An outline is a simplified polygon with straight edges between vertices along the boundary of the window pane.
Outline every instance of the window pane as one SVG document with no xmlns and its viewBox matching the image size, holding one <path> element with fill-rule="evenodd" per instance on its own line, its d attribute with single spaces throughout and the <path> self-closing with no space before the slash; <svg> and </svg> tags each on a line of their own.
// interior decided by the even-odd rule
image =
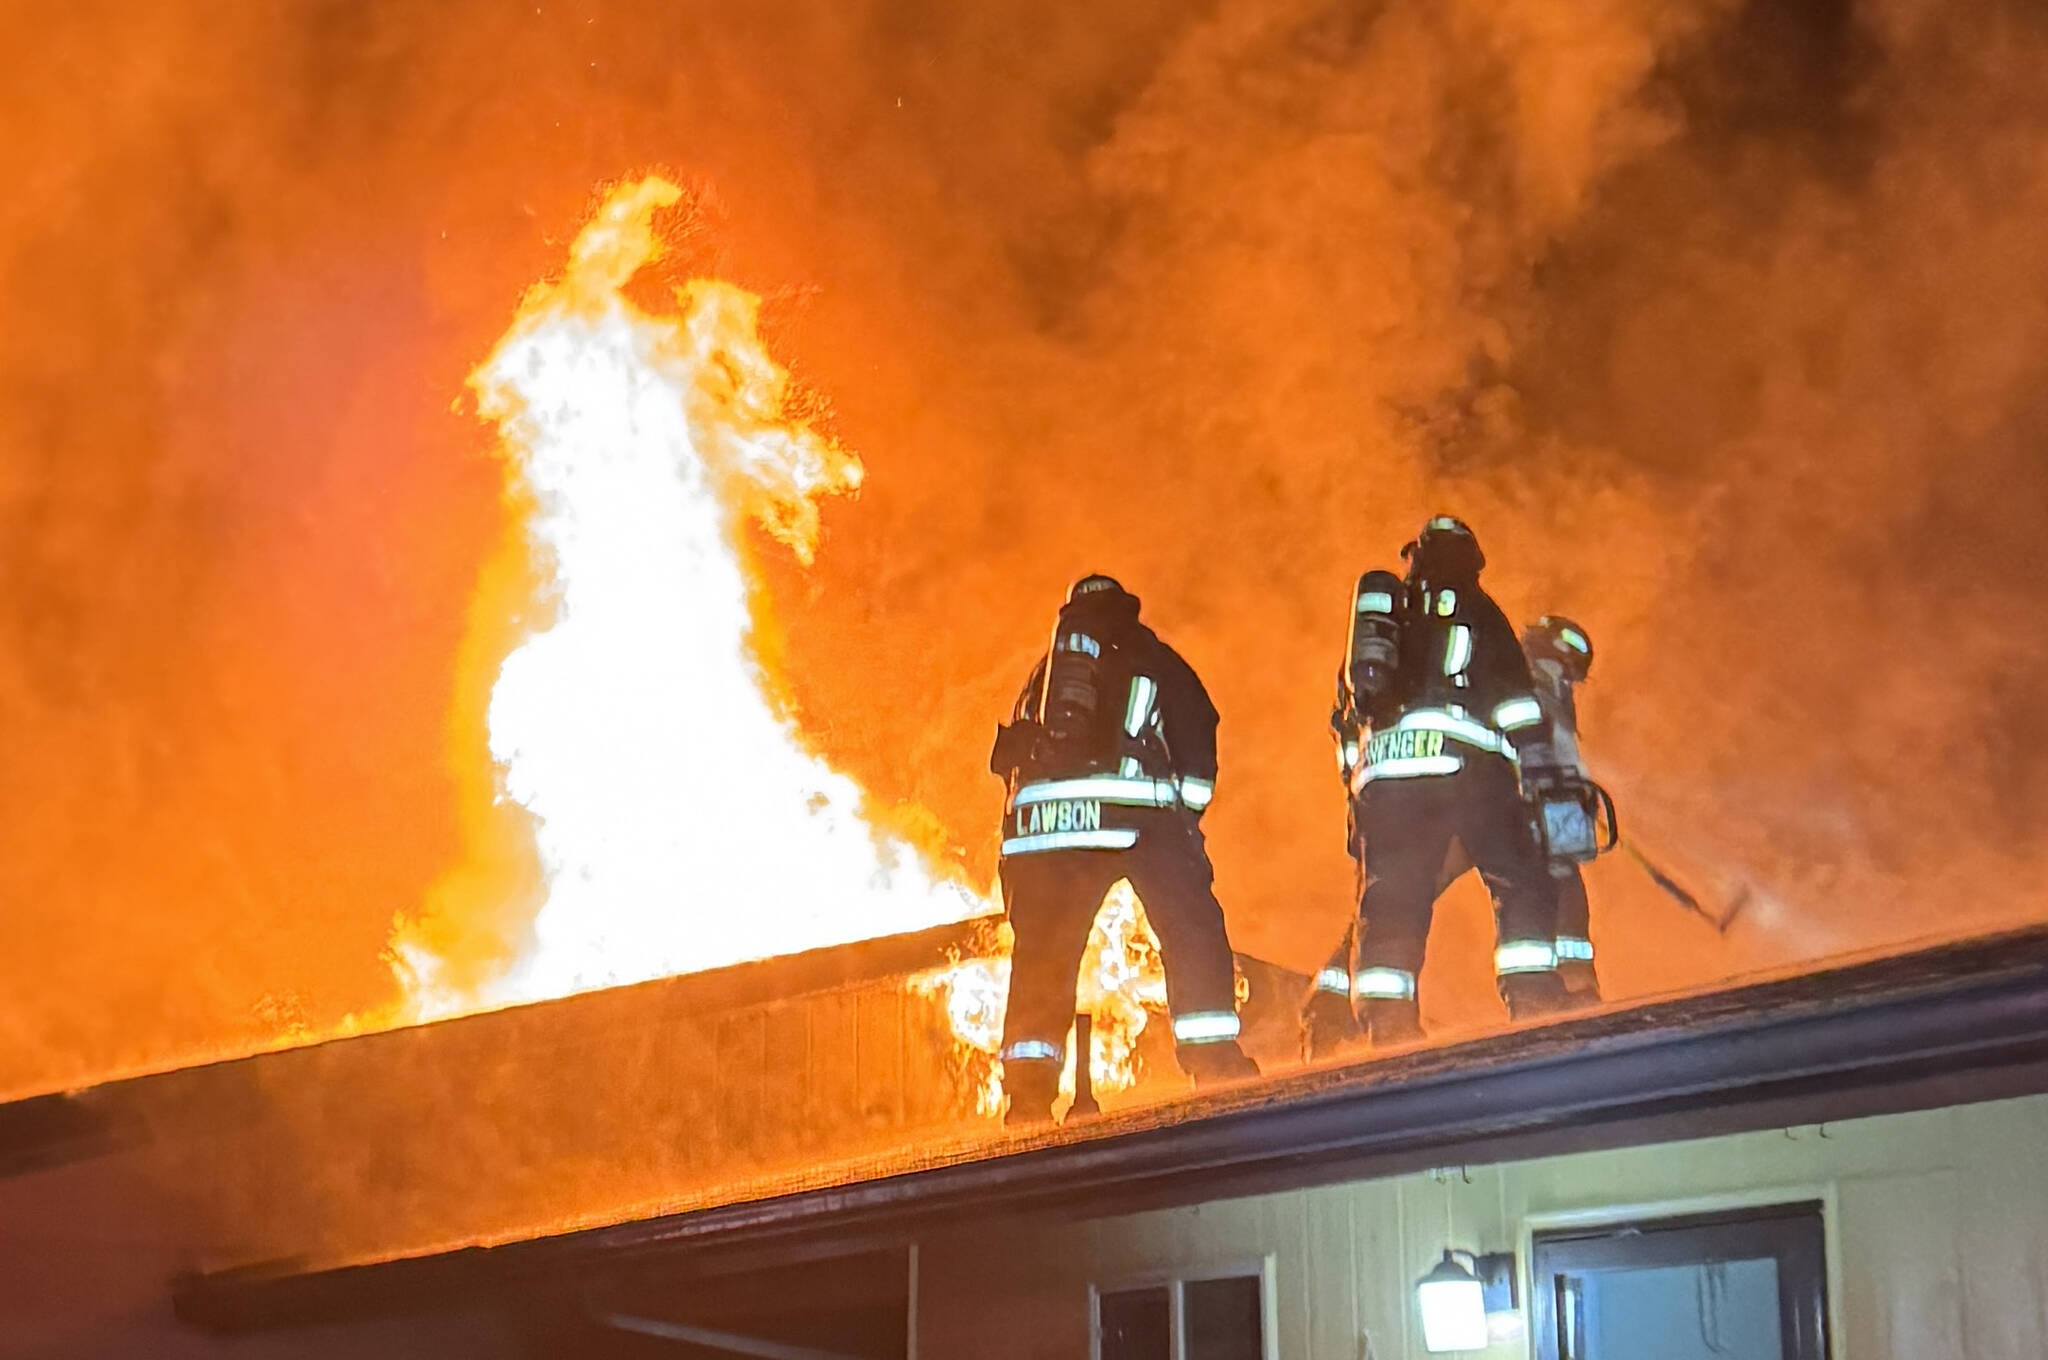
<svg viewBox="0 0 2048 1360">
<path fill-rule="evenodd" d="M 1187 1360 L 1263 1360 L 1260 1278 L 1255 1275 L 1222 1279 L 1192 1281 L 1183 1285 L 1187 1349 Z"/>
<path fill-rule="evenodd" d="M 1778 1270 L 1775 1260 L 1763 1259 L 1709 1264 L 1591 1272 L 1581 1278 L 1584 1334 L 1574 1360 L 1782 1360 Z"/>
<path fill-rule="evenodd" d="M 1164 1286 L 1101 1295 L 1097 1306 L 1102 1341 L 1101 1360 L 1171 1360 L 1170 1313 L 1167 1290 Z"/>
</svg>

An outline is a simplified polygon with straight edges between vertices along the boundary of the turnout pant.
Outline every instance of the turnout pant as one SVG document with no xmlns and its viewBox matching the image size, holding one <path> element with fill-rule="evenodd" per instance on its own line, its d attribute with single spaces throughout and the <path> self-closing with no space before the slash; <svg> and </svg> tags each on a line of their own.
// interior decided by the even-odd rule
<svg viewBox="0 0 2048 1360">
<path fill-rule="evenodd" d="M 1577 962 L 1590 974 L 1594 950 L 1590 934 L 1590 906 L 1583 874 L 1578 864 L 1564 863 L 1548 866 L 1557 885 L 1558 899 L 1554 944 L 1561 969 Z M 1319 990 L 1349 995 L 1355 939 L 1348 930 L 1315 978 Z M 1473 865 L 1461 846 L 1454 845 L 1436 890 L 1438 896 Z"/>
<path fill-rule="evenodd" d="M 1094 920 L 1109 888 L 1128 877 L 1159 941 L 1179 1061 L 1196 1078 L 1249 1075 L 1252 1067 L 1237 1045 L 1233 957 L 1202 836 L 1192 817 L 1176 809 L 1140 813 L 1138 842 L 1128 850 L 1070 849 L 1009 856 L 1001 864 L 1001 876 L 1014 939 L 1001 1054 L 1014 1109 L 1028 1102 L 1041 1118 L 1049 1109 L 1064 1060 L 1066 1037 L 1075 1013 L 1078 970 Z"/>
<path fill-rule="evenodd" d="M 1552 866 L 1552 873 L 1558 888 L 1558 906 L 1555 931 L 1555 943 L 1560 973 L 1568 992 L 1579 1001 L 1588 1004 L 1599 1001 L 1599 989 L 1594 964 L 1594 949 L 1590 933 L 1590 906 L 1583 874 L 1577 863 Z"/>
<path fill-rule="evenodd" d="M 1556 921 L 1556 937 L 1560 944 L 1561 958 L 1569 952 L 1565 947 L 1570 942 L 1590 942 L 1590 908 L 1583 875 L 1577 864 L 1567 864 L 1552 869 L 1558 883 L 1558 905 Z"/>
<path fill-rule="evenodd" d="M 1414 1003 L 1435 901 L 1448 881 L 1444 874 L 1458 849 L 1479 870 L 1495 902 L 1497 929 L 1496 972 L 1513 1010 L 1517 993 L 1534 993 L 1516 979 L 1539 981 L 1538 991 L 1555 985 L 1558 883 L 1550 874 L 1510 762 L 1496 755 L 1472 753 L 1454 774 L 1376 780 L 1364 788 L 1357 809 L 1364 846 L 1364 887 L 1360 904 L 1360 933 L 1353 987 L 1357 1000 Z"/>
</svg>

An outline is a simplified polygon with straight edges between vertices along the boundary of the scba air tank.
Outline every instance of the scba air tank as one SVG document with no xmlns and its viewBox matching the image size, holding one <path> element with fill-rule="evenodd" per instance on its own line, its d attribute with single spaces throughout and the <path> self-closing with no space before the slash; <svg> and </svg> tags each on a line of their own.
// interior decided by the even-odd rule
<svg viewBox="0 0 2048 1360">
<path fill-rule="evenodd" d="M 1400 578 L 1387 570 L 1371 570 L 1360 576 L 1355 592 L 1346 672 L 1354 693 L 1363 701 L 1375 700 L 1390 690 L 1398 664 L 1405 587 Z"/>
<path fill-rule="evenodd" d="M 1048 658 L 1041 724 L 1047 737 L 1051 756 L 1064 773 L 1090 773 L 1114 767 L 1118 756 L 1117 716 L 1109 703 L 1112 665 L 1099 638 L 1063 620 L 1053 639 Z"/>
</svg>

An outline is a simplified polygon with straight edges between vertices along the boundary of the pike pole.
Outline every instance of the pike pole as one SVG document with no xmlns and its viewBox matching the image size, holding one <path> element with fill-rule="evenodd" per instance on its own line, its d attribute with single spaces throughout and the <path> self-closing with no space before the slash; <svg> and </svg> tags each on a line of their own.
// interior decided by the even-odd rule
<svg viewBox="0 0 2048 1360">
<path fill-rule="evenodd" d="M 1726 910 L 1718 914 L 1707 909 L 1698 898 L 1669 873 L 1652 860 L 1631 840 L 1623 840 L 1621 847 L 1654 884 L 1683 909 L 1698 916 L 1712 925 L 1718 934 L 1725 935 L 1732 924 L 1749 903 L 1750 893 L 1746 886 L 1740 890 Z"/>
</svg>

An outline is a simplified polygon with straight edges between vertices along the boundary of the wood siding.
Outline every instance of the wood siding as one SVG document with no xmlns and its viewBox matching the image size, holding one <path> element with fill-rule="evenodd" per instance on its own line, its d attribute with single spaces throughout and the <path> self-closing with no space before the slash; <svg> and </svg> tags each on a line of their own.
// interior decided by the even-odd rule
<svg viewBox="0 0 2048 1360">
<path fill-rule="evenodd" d="M 1526 1270 L 1530 1232 L 1547 1226 L 1701 1208 L 1819 1198 L 1826 1206 L 1831 1267 L 1831 1323 L 1837 1360 L 2039 1360 L 2048 1354 L 2048 1096 L 1481 1168 L 1444 1183 L 1425 1173 L 1092 1221 L 1001 1223 L 928 1240 L 921 1254 L 919 1360 L 1071 1360 L 1088 1354 L 1087 1285 L 1177 1268 L 1210 1268 L 1275 1257 L 1280 1356 L 1305 1360 L 1423 1360 L 1411 1289 L 1445 1246 L 1447 1201 L 1456 1245 L 1477 1249 L 1515 1247 Z M 1490 1360 L 1526 1356 L 1527 1342 L 1479 1352 Z"/>
</svg>

